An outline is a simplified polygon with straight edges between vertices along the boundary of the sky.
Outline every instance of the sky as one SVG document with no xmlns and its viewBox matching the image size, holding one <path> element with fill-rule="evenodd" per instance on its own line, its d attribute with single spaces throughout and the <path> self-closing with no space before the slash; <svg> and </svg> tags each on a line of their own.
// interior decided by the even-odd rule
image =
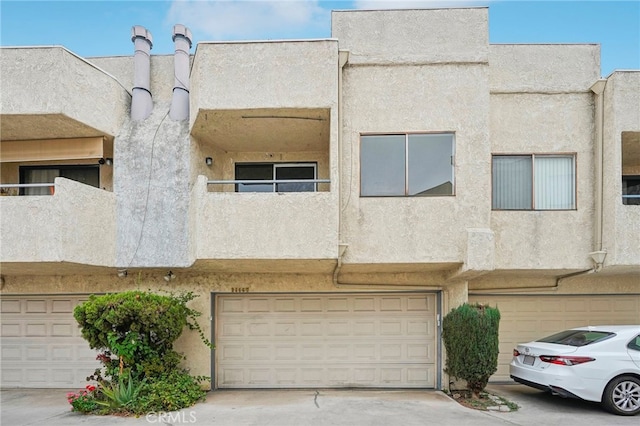
<svg viewBox="0 0 640 426">
<path fill-rule="evenodd" d="M 183 24 L 193 32 L 192 54 L 198 42 L 215 41 L 302 39 L 331 37 L 331 10 L 361 9 L 471 7 L 489 7 L 489 42 L 494 44 L 517 43 L 596 43 L 601 45 L 601 74 L 604 78 L 617 69 L 640 69 L 640 0 L 576 0 L 572 1 L 484 0 L 346 0 L 333 1 L 315 0 L 230 0 L 216 1 L 194 0 L 149 0 L 127 1 L 110 0 L 56 1 L 0 0 L 0 46 L 61 45 L 83 57 L 132 55 L 131 28 L 135 25 L 142 25 L 153 34 L 152 54 L 173 54 L 172 29 L 174 24 Z"/>
</svg>

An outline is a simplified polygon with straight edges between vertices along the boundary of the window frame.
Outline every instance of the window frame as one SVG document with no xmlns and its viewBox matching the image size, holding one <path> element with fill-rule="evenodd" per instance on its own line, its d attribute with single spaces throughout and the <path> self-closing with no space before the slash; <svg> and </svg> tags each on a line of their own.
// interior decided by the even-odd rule
<svg viewBox="0 0 640 426">
<path fill-rule="evenodd" d="M 318 163 L 310 161 L 308 162 L 238 162 L 234 164 L 234 180 L 254 180 L 252 179 L 237 179 L 238 167 L 247 166 L 271 166 L 271 179 L 255 179 L 257 185 L 262 181 L 267 181 L 271 180 L 275 182 L 264 183 L 261 185 L 271 185 L 273 191 L 246 191 L 240 190 L 242 185 L 249 185 L 251 184 L 237 183 L 234 186 L 234 192 L 239 193 L 275 193 L 298 192 L 318 192 L 318 183 L 313 181 L 313 191 L 278 191 L 277 168 L 298 167 L 307 167 L 313 169 L 313 176 L 311 179 L 317 180 L 318 170 Z"/>
<path fill-rule="evenodd" d="M 96 164 L 76 164 L 72 165 L 64 164 L 56 164 L 54 165 L 21 165 L 18 167 L 19 179 L 20 184 L 27 184 L 31 182 L 26 182 L 27 173 L 34 170 L 57 170 L 59 175 L 58 177 L 64 177 L 72 180 L 76 180 L 61 175 L 63 170 L 91 170 L 96 172 L 98 181 L 97 182 L 97 187 L 88 183 L 76 181 L 97 188 L 101 187 L 102 180 L 101 177 L 100 166 Z M 35 194 L 29 194 L 31 188 L 19 188 L 19 196 L 32 195 L 37 195 Z M 42 182 L 45 183 L 54 183 L 52 182 Z"/>
<path fill-rule="evenodd" d="M 520 212 L 531 211 L 578 211 L 578 160 L 576 152 L 543 152 L 539 153 L 491 153 L 491 211 L 516 211 Z M 536 208 L 535 203 L 535 157 L 571 157 L 573 168 L 573 208 L 560 208 L 556 209 L 546 208 Z M 505 208 L 494 208 L 494 157 L 531 157 L 531 207 L 520 209 L 513 208 L 509 209 Z"/>
<path fill-rule="evenodd" d="M 640 335 L 637 335 L 630 340 L 626 346 L 628 347 L 626 348 L 636 351 L 640 351 Z"/>
<path fill-rule="evenodd" d="M 411 132 L 364 132 L 359 134 L 359 195 L 363 198 L 373 198 L 377 197 L 390 198 L 422 198 L 445 197 L 456 196 L 456 166 L 455 162 L 456 148 L 456 131 L 413 131 Z M 380 195 L 382 194 L 368 195 L 363 194 L 362 157 L 362 153 L 363 137 L 370 137 L 375 136 L 381 137 L 388 136 L 403 136 L 405 145 L 404 158 L 404 194 Z M 409 136 L 422 136 L 420 135 L 431 136 L 451 136 L 451 142 L 450 170 L 451 182 L 451 193 L 447 194 L 423 194 L 419 193 L 413 195 L 409 194 L 410 180 L 410 173 L 409 162 L 410 157 L 409 148 Z"/>
<path fill-rule="evenodd" d="M 625 182 L 628 180 L 632 180 L 640 182 L 640 175 L 632 174 L 627 175 L 623 173 L 621 180 L 621 201 L 623 205 L 628 206 L 635 206 L 640 205 L 640 198 L 625 198 L 625 195 L 637 195 L 635 194 L 626 194 L 625 187 Z M 630 199 L 630 202 L 626 201 Z"/>
</svg>

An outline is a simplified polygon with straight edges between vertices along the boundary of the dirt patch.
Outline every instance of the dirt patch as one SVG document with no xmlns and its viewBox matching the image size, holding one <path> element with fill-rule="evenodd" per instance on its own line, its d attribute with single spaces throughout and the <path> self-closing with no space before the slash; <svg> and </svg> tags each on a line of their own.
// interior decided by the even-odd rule
<svg viewBox="0 0 640 426">
<path fill-rule="evenodd" d="M 472 392 L 465 390 L 455 390 L 448 393 L 450 397 L 460 404 L 468 408 L 485 411 L 495 411 L 508 412 L 517 410 L 519 407 L 517 404 L 507 400 L 502 397 L 485 392 L 481 392 L 479 396 L 474 396 Z"/>
</svg>

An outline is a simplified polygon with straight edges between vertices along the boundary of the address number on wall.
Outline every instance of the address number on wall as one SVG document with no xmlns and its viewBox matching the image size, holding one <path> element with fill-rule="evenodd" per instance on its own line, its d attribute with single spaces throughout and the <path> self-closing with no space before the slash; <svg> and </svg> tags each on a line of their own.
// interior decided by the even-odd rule
<svg viewBox="0 0 640 426">
<path fill-rule="evenodd" d="M 232 291 L 232 293 L 248 293 L 249 291 L 249 287 L 235 287 L 231 289 Z"/>
</svg>

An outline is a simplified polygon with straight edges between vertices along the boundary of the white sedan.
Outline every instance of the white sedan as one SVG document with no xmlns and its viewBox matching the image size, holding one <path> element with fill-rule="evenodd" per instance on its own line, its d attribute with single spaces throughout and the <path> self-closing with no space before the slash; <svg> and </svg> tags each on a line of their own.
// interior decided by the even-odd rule
<svg viewBox="0 0 640 426">
<path fill-rule="evenodd" d="M 551 392 L 557 395 L 601 403 L 608 411 L 620 415 L 635 415 L 640 413 L 640 324 L 624 326 L 587 326 L 563 331 L 554 335 L 524 344 L 519 344 L 513 352 L 513 358 L 510 364 L 510 377 L 518 383 Z"/>
</svg>

